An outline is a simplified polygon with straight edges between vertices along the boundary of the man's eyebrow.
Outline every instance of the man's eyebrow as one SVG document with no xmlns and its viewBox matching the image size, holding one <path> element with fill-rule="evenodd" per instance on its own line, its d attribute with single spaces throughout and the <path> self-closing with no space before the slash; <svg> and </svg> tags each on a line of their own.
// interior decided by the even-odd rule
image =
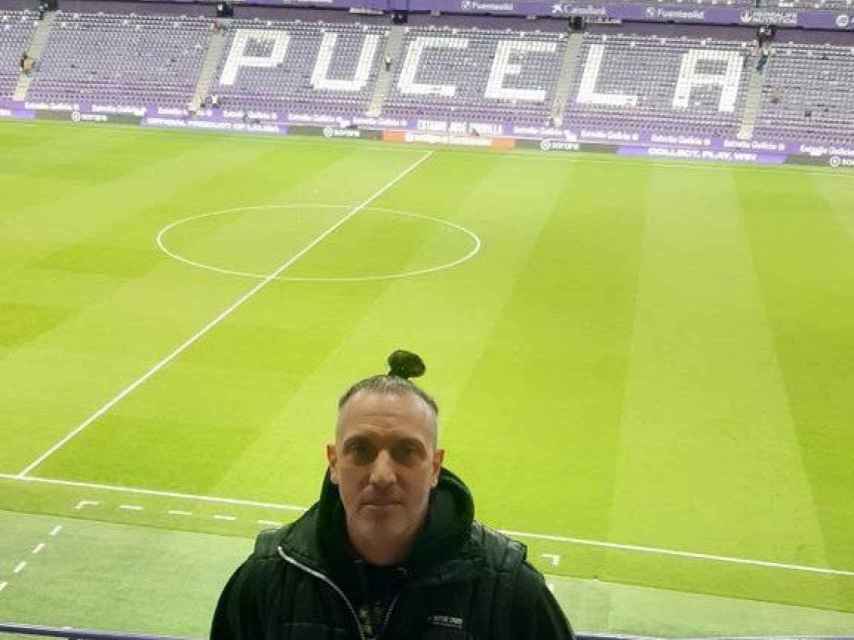
<svg viewBox="0 0 854 640">
<path fill-rule="evenodd" d="M 426 448 L 423 442 L 416 438 L 409 437 L 405 437 L 398 440 L 397 444 L 413 445 L 420 449 L 424 449 Z"/>
<path fill-rule="evenodd" d="M 424 443 L 417 438 L 409 436 L 405 436 L 401 437 L 391 437 L 391 445 L 402 445 L 400 444 L 415 446 L 422 449 L 426 448 Z M 352 434 L 345 438 L 342 443 L 345 447 L 353 443 L 366 442 L 372 442 L 373 440 L 369 434 Z"/>
<path fill-rule="evenodd" d="M 348 437 L 344 439 L 343 444 L 345 446 L 354 443 L 369 441 L 370 440 L 366 435 L 362 434 L 355 434 Z"/>
</svg>

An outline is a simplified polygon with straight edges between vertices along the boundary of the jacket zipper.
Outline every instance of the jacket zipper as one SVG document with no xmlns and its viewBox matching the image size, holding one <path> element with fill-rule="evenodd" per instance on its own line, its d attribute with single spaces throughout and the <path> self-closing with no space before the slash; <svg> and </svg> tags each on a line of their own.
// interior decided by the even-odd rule
<svg viewBox="0 0 854 640">
<path fill-rule="evenodd" d="M 287 562 L 295 566 L 329 585 L 343 599 L 352 615 L 361 640 L 366 640 L 358 616 L 354 607 L 343 591 L 332 580 L 322 573 L 314 570 L 304 565 L 285 554 L 280 545 L 277 549 L 280 556 Z M 392 603 L 392 609 L 397 599 Z"/>
<path fill-rule="evenodd" d="M 380 637 L 384 636 L 387 630 L 390 619 L 394 609 L 400 597 L 398 593 L 394 598 L 391 603 L 388 610 L 387 610 Z"/>
</svg>

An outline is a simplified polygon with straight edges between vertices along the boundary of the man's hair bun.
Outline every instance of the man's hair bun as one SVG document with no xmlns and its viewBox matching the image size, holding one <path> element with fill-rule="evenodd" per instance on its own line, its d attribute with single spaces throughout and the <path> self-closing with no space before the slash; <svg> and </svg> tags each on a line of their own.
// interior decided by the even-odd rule
<svg viewBox="0 0 854 640">
<path fill-rule="evenodd" d="M 387 361 L 390 368 L 388 375 L 406 379 L 421 377 L 426 371 L 426 367 L 421 357 L 414 353 L 403 350 L 396 350 L 389 356 Z"/>
</svg>

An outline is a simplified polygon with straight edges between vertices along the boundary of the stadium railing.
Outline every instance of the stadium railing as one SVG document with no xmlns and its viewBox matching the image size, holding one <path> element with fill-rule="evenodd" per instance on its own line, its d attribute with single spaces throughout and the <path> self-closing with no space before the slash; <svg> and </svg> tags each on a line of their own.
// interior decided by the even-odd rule
<svg viewBox="0 0 854 640">
<path fill-rule="evenodd" d="M 172 636 L 138 634 L 86 629 L 77 629 L 66 627 L 55 627 L 25 624 L 5 623 L 0 622 L 0 633 L 9 633 L 29 636 L 61 638 L 67 640 L 196 640 L 191 638 Z M 684 638 L 681 640 L 854 640 L 854 636 L 723 636 L 721 637 Z M 613 634 L 592 634 L 576 634 L 577 640 L 658 640 L 650 637 Z"/>
<path fill-rule="evenodd" d="M 191 638 L 159 635 L 150 635 L 86 629 L 77 629 L 65 627 L 55 627 L 25 624 L 5 623 L 0 622 L 0 633 L 8 633 L 29 636 L 61 638 L 67 640 L 196 640 Z M 586 634 L 576 636 L 578 640 L 653 640 L 639 636 Z M 826 639 L 813 638 L 812 640 L 824 640 Z M 825 640 L 840 640 L 829 638 Z"/>
</svg>

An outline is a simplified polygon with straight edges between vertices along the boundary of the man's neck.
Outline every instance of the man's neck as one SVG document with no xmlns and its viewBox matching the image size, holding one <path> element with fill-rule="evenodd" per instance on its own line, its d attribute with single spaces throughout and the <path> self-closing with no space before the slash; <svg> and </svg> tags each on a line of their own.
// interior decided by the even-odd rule
<svg viewBox="0 0 854 640">
<path fill-rule="evenodd" d="M 375 537 L 368 539 L 361 539 L 357 536 L 350 535 L 350 541 L 356 553 L 368 563 L 377 566 L 392 566 L 403 564 L 409 556 L 415 540 L 414 534 L 407 539 L 403 540 L 391 540 Z"/>
</svg>

